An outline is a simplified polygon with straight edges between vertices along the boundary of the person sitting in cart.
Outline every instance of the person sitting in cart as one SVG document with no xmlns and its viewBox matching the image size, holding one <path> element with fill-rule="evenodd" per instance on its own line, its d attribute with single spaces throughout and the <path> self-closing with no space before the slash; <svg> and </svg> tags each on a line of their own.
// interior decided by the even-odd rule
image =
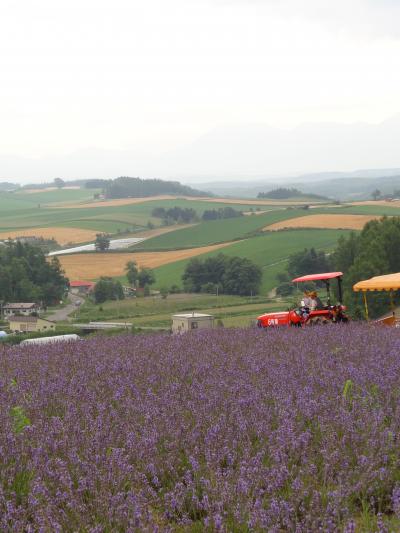
<svg viewBox="0 0 400 533">
<path fill-rule="evenodd" d="M 312 299 L 311 299 L 309 291 L 305 290 L 303 293 L 303 298 L 300 303 L 300 311 L 303 316 L 309 315 L 312 304 Z"/>
<path fill-rule="evenodd" d="M 324 305 L 319 297 L 317 292 L 316 291 L 312 291 L 310 294 L 311 303 L 310 308 L 312 310 L 320 310 L 324 309 Z"/>
</svg>

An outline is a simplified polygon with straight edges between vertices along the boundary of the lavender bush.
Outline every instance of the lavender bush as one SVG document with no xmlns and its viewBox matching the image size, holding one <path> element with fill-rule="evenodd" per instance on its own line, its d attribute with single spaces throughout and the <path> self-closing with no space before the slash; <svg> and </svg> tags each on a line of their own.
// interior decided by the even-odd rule
<svg viewBox="0 0 400 533">
<path fill-rule="evenodd" d="M 353 325 L 304 329 L 200 331 L 180 337 L 158 336 L 100 338 L 76 344 L 0 348 L 0 531 L 57 531 L 108 532 L 119 531 L 294 531 L 321 531 L 398 530 L 400 523 L 400 463 L 399 452 L 400 400 L 400 331 Z"/>
</svg>

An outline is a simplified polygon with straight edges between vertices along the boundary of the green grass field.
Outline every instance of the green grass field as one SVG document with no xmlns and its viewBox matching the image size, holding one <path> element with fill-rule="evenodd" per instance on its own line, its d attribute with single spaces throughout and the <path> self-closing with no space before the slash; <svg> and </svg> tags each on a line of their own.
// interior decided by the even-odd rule
<svg viewBox="0 0 400 533">
<path fill-rule="evenodd" d="M 206 209 L 215 209 L 230 205 L 223 203 L 211 203 L 195 200 L 157 200 L 135 204 L 115 206 L 100 206 L 93 208 L 84 207 L 80 208 L 58 208 L 58 204 L 74 201 L 83 202 L 92 198 L 95 190 L 80 189 L 82 190 L 62 190 L 46 191 L 38 193 L 0 193 L 0 231 L 38 227 L 47 227 L 56 226 L 74 227 L 111 233 L 133 231 L 145 228 L 150 220 L 155 226 L 161 225 L 162 220 L 152 217 L 151 213 L 154 207 L 163 207 L 167 209 L 176 206 L 194 208 L 200 217 Z M 238 209 L 249 210 L 249 205 L 239 205 L 234 207 Z M 272 211 L 278 208 L 272 207 L 267 207 Z M 265 209 L 264 205 L 258 207 Z M 252 206 L 254 210 L 258 206 Z"/>
<path fill-rule="evenodd" d="M 156 237 L 132 248 L 133 251 L 140 250 L 145 251 L 195 247 L 230 241 L 242 238 L 275 222 L 292 218 L 303 216 L 310 212 L 300 209 L 280 210 L 274 210 L 265 214 L 246 216 L 230 219 L 202 222 L 195 226 Z"/>
<path fill-rule="evenodd" d="M 343 214 L 377 215 L 384 216 L 384 215 L 391 216 L 400 216 L 400 207 L 395 207 L 388 205 L 374 205 L 354 206 L 345 204 L 341 207 L 321 209 L 321 208 L 312 210 L 312 214 L 322 213 Z"/>
<path fill-rule="evenodd" d="M 294 253 L 310 247 L 329 251 L 335 247 L 339 236 L 348 234 L 349 230 L 296 230 L 273 232 L 235 243 L 225 248 L 198 256 L 202 259 L 222 253 L 231 256 L 237 256 L 247 258 L 253 261 L 263 269 L 263 281 L 261 291 L 265 295 L 277 285 L 276 278 L 277 273 L 283 271 L 288 257 Z M 157 287 L 169 287 L 175 285 L 182 286 L 181 277 L 189 260 L 184 260 L 170 264 L 155 269 Z"/>
<path fill-rule="evenodd" d="M 400 215 L 400 208 L 385 205 L 322 207 L 308 211 L 293 208 L 287 211 L 284 206 L 275 205 L 267 206 L 261 204 L 255 205 L 246 204 L 246 200 L 239 204 L 230 204 L 222 202 L 206 202 L 195 199 L 157 200 L 135 204 L 115 206 L 99 206 L 95 208 L 57 208 L 61 203 L 68 207 L 68 203 L 86 203 L 91 201 L 97 189 L 59 189 L 34 193 L 19 192 L 11 193 L 0 193 L 0 231 L 38 227 L 62 226 L 96 230 L 112 233 L 133 231 L 144 228 L 150 220 L 156 226 L 161 224 L 161 220 L 152 217 L 151 213 L 155 206 L 168 209 L 175 206 L 194 208 L 200 217 L 206 209 L 216 209 L 228 206 L 244 211 L 254 210 L 269 211 L 264 214 L 241 219 L 201 222 L 198 226 L 159 237 L 140 246 L 142 250 L 159 249 L 167 249 L 179 247 L 199 246 L 236 239 L 260 228 L 267 224 L 293 217 L 321 213 L 343 213 L 389 215 Z"/>
<path fill-rule="evenodd" d="M 287 301 L 272 302 L 260 297 L 251 298 L 225 295 L 178 294 L 169 296 L 166 300 L 159 297 L 138 298 L 119 301 L 106 302 L 100 306 L 87 301 L 77 312 L 75 318 L 77 322 L 87 322 L 91 320 L 100 321 L 125 321 L 139 327 L 153 327 L 168 328 L 171 324 L 171 315 L 180 312 L 200 311 L 211 314 L 216 318 L 223 321 L 224 326 L 234 327 L 248 327 L 257 316 L 268 311 L 279 310 L 288 306 Z"/>
<path fill-rule="evenodd" d="M 93 200 L 93 195 L 100 192 L 100 189 L 91 189 L 82 188 L 78 189 L 61 189 L 47 190 L 31 193 L 24 192 L 23 190 L 13 193 L 14 196 L 24 201 L 34 204 L 49 204 L 69 202 L 87 202 Z"/>
</svg>

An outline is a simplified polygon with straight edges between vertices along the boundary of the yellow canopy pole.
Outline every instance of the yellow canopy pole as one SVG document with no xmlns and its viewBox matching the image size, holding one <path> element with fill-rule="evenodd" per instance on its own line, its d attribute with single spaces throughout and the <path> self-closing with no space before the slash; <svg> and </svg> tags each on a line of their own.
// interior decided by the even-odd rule
<svg viewBox="0 0 400 533">
<path fill-rule="evenodd" d="M 393 292 L 394 291 L 390 290 L 390 300 L 391 308 L 393 316 L 394 316 L 395 312 L 395 307 L 393 297 Z"/>
<path fill-rule="evenodd" d="M 369 321 L 369 316 L 367 300 L 366 291 L 363 291 L 364 302 L 365 310 L 366 320 Z"/>
</svg>

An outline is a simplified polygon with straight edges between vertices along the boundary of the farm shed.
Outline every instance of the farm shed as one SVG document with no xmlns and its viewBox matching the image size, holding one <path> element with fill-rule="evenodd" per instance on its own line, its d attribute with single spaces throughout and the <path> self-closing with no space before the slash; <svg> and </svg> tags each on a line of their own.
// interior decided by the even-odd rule
<svg viewBox="0 0 400 533">
<path fill-rule="evenodd" d="M 70 290 L 72 294 L 76 294 L 85 295 L 92 291 L 94 289 L 95 283 L 88 281 L 71 281 L 70 284 Z"/>
<path fill-rule="evenodd" d="M 21 303 L 10 303 L 3 306 L 2 310 L 5 317 L 11 316 L 17 314 L 28 316 L 34 313 L 38 313 L 41 311 L 41 307 L 37 304 L 32 302 L 26 303 L 19 302 Z"/>
<path fill-rule="evenodd" d="M 192 313 L 180 314 L 176 314 L 172 316 L 172 332 L 175 334 L 179 334 L 184 333 L 191 330 L 202 329 L 208 329 L 213 328 L 214 322 L 214 318 L 212 315 L 197 313 Z"/>
<path fill-rule="evenodd" d="M 39 332 L 48 330 L 51 331 L 55 329 L 55 323 L 38 317 L 30 316 L 12 316 L 8 319 L 9 325 L 9 329 L 13 332 Z"/>
</svg>

